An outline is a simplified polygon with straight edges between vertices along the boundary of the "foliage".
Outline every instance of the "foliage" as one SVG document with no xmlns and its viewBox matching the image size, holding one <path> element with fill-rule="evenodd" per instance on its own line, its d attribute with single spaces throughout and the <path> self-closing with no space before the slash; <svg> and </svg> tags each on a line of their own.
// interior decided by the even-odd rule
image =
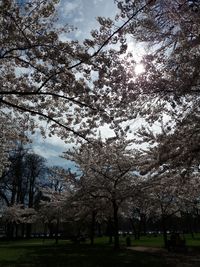
<svg viewBox="0 0 200 267">
<path fill-rule="evenodd" d="M 23 205 L 17 204 L 19 205 L 12 205 L 11 207 L 7 207 L 4 212 L 3 215 L 3 221 L 6 223 L 10 223 L 8 222 L 19 224 L 28 223 L 32 223 L 36 221 L 37 219 L 37 215 L 36 211 L 32 208 L 24 208 Z"/>
</svg>

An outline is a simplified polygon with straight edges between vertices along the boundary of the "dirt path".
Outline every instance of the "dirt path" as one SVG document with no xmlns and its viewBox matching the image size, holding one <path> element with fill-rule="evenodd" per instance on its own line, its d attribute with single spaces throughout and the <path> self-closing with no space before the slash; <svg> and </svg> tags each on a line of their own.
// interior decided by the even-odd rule
<svg viewBox="0 0 200 267">
<path fill-rule="evenodd" d="M 146 247 L 134 246 L 135 247 L 131 247 L 127 248 L 135 251 L 145 252 L 154 253 L 166 253 L 167 251 L 163 248 L 150 247 Z"/>
<path fill-rule="evenodd" d="M 140 252 L 144 252 L 146 253 L 163 255 L 164 258 L 165 256 L 166 261 L 169 266 L 170 267 L 200 267 L 200 254 L 196 252 L 190 250 L 186 253 L 169 252 L 165 249 L 163 248 L 143 247 L 136 246 L 134 247 L 129 247 L 128 249 Z"/>
</svg>

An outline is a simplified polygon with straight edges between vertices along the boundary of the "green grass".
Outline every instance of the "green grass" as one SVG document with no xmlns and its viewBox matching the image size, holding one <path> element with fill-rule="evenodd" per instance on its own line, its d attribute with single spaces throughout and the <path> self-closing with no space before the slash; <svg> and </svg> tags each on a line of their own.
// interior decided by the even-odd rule
<svg viewBox="0 0 200 267">
<path fill-rule="evenodd" d="M 32 240 L 28 241 L 0 242 L 0 267 L 7 267 L 33 266 L 42 267 L 60 267 L 64 266 L 75 267 L 115 267 L 124 267 L 139 266 L 143 267 L 150 266 L 166 266 L 162 257 L 158 255 L 151 255 L 144 253 L 131 251 L 124 248 L 117 252 L 113 250 L 112 246 L 101 244 L 100 239 L 98 244 L 97 244 L 92 247 L 88 244 L 82 244 L 78 245 L 72 244 L 66 241 L 61 241 L 59 245 L 55 245 L 53 240 L 42 242 L 42 240 Z"/>
<path fill-rule="evenodd" d="M 140 240 L 135 240 L 131 235 L 131 246 L 137 246 L 154 247 L 163 247 L 164 245 L 163 241 L 163 237 L 160 235 L 156 237 L 148 236 L 141 236 Z M 96 244 L 108 244 L 108 237 L 103 237 L 99 238 L 96 238 L 95 241 Z M 122 246 L 126 246 L 126 237 L 120 237 L 120 243 Z"/>
<path fill-rule="evenodd" d="M 92 248 L 88 241 L 84 244 L 77 245 L 64 240 L 60 240 L 58 245 L 55 245 L 55 240 L 45 240 L 45 242 L 41 239 L 24 240 L 8 242 L 0 242 L 0 267 L 27 267 L 25 266 L 33 267 L 62 267 L 66 266 L 73 267 L 128 267 L 134 266 L 141 267 L 153 266 L 155 267 L 160 266 L 164 267 L 166 266 L 173 267 L 167 263 L 166 259 L 163 255 L 140 252 L 125 249 L 125 238 L 120 238 L 120 241 L 122 249 L 119 251 L 114 251 L 112 246 L 108 245 L 108 237 L 95 238 L 95 244 Z M 159 247 L 163 247 L 163 241 L 162 236 L 152 237 L 141 237 L 141 240 L 132 240 L 132 246 Z M 200 234 L 193 241 L 190 235 L 185 235 L 187 245 L 195 247 L 200 247 Z"/>
<path fill-rule="evenodd" d="M 200 247 L 200 234 L 195 234 L 194 236 L 194 240 L 190 234 L 188 234 L 184 236 L 186 240 L 186 244 L 191 247 Z"/>
<path fill-rule="evenodd" d="M 131 236 L 131 246 L 135 246 L 154 247 L 164 247 L 163 235 L 152 236 L 148 235 L 146 236 L 141 236 L 139 240 L 135 240 L 133 236 Z M 186 245 L 189 247 L 199 247 L 200 249 L 200 233 L 194 235 L 194 238 L 192 238 L 191 234 L 180 235 L 182 239 L 183 237 L 186 241 Z M 120 244 L 125 245 L 126 245 L 126 237 L 120 237 Z M 103 241 L 105 244 L 105 238 L 104 238 L 102 240 L 97 242 L 100 243 Z M 170 235 L 168 237 L 170 240 Z"/>
<path fill-rule="evenodd" d="M 131 238 L 131 245 L 133 246 L 137 246 L 154 247 L 164 247 L 163 237 L 160 235 L 156 237 L 148 236 L 142 236 L 141 235 L 140 240 L 134 240 L 134 238 Z"/>
</svg>

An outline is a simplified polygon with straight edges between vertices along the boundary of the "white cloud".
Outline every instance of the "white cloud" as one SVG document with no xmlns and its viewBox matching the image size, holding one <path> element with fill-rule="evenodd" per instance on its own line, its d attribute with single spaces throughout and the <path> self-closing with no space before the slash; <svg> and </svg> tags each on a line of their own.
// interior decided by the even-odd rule
<svg viewBox="0 0 200 267">
<path fill-rule="evenodd" d="M 71 25 L 77 26 L 77 23 L 79 23 L 83 22 L 84 18 L 83 7 L 83 1 L 81 0 L 74 0 L 69 1 L 61 0 L 58 11 L 60 21 L 64 22 L 65 25 L 66 21 L 68 24 L 73 24 Z"/>
<path fill-rule="evenodd" d="M 74 18 L 74 20 L 72 20 L 76 23 L 74 24 L 79 23 L 84 21 L 84 18 L 82 17 L 77 17 L 79 18 Z"/>
<path fill-rule="evenodd" d="M 74 33 L 70 34 L 70 38 L 74 38 L 80 40 L 82 40 L 89 37 L 91 30 L 99 27 L 99 26 L 96 20 L 96 16 L 114 17 L 117 11 L 116 4 L 115 6 L 114 1 L 100 0 L 61 0 L 60 4 L 58 9 L 59 23 L 63 24 L 68 24 L 77 27 L 78 31 L 74 31 Z"/>
<path fill-rule="evenodd" d="M 71 12 L 76 10 L 78 7 L 79 9 L 79 7 L 78 3 L 74 1 L 75 2 L 67 2 L 67 4 L 65 0 L 65 5 L 63 2 L 63 5 L 61 7 L 63 14 L 66 15 L 70 14 Z"/>
<path fill-rule="evenodd" d="M 63 159 L 60 158 L 60 157 L 64 151 L 66 151 L 74 146 L 74 144 L 73 143 L 67 144 L 57 136 L 56 135 L 51 137 L 43 138 L 38 131 L 35 135 L 32 136 L 33 144 L 33 149 L 35 153 L 40 155 L 46 159 L 49 165 L 62 165 L 65 163 Z M 60 164 L 57 163 L 61 162 L 60 163 Z"/>
</svg>

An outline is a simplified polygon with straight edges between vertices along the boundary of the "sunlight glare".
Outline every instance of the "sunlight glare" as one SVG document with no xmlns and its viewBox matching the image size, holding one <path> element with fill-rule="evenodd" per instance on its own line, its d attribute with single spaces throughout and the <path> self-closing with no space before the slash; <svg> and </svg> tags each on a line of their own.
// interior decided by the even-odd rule
<svg viewBox="0 0 200 267">
<path fill-rule="evenodd" d="M 141 74 L 145 72 L 145 68 L 143 64 L 139 63 L 135 66 L 135 70 L 134 68 L 136 75 L 137 75 Z"/>
</svg>

